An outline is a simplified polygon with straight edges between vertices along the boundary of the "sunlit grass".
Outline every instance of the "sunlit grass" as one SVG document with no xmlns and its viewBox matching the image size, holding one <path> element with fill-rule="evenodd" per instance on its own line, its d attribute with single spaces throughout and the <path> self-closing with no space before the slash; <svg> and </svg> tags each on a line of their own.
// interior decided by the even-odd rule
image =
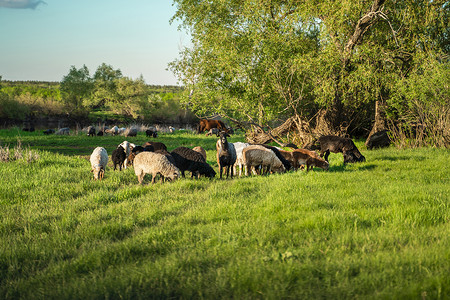
<svg viewBox="0 0 450 300">
<path fill-rule="evenodd" d="M 450 182 L 449 151 L 440 149 L 398 150 L 394 148 L 366 151 L 361 142 L 356 143 L 368 160 L 363 163 L 343 165 L 342 155 L 331 154 L 329 171 L 291 172 L 286 174 L 228 180 L 185 179 L 172 183 L 139 186 L 132 168 L 120 172 L 108 167 L 103 181 L 93 181 L 88 158 L 95 146 L 104 146 L 110 153 L 125 137 L 44 136 L 40 133 L 27 133 L 20 136 L 21 142 L 39 153 L 39 159 L 30 163 L 16 161 L 0 164 L 0 299 L 67 298 L 271 298 L 334 298 L 415 298 L 446 299 L 449 294 L 450 247 L 449 206 Z M 170 150 L 180 146 L 202 146 L 207 150 L 208 162 L 217 170 L 215 159 L 215 138 L 184 133 L 162 135 L 156 140 L 164 142 Z M 17 141 L 17 133 L 0 129 L 0 141 L 13 147 Z M 150 139 L 141 133 L 128 141 L 140 144 Z M 243 141 L 243 136 L 234 136 L 231 141 Z"/>
</svg>

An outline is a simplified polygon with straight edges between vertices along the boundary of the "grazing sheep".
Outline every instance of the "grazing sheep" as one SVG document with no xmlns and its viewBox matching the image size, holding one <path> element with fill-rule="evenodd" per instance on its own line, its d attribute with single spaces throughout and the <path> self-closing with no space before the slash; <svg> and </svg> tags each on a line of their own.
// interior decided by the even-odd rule
<svg viewBox="0 0 450 300">
<path fill-rule="evenodd" d="M 365 143 L 366 147 L 370 150 L 371 149 L 378 148 L 387 147 L 391 144 L 391 140 L 388 134 L 388 130 L 383 130 L 374 133 L 368 137 Z"/>
<path fill-rule="evenodd" d="M 237 174 L 236 170 L 236 166 L 238 166 L 239 170 L 239 178 L 242 174 L 243 167 L 245 166 L 245 165 L 243 157 L 243 149 L 251 145 L 249 143 L 237 142 L 235 143 L 233 143 L 236 153 L 236 162 L 234 166 L 235 167 L 234 171 L 236 175 Z"/>
<path fill-rule="evenodd" d="M 300 165 L 304 165 L 306 166 L 306 170 L 308 171 L 314 167 L 318 167 L 328 171 L 329 166 L 329 163 L 320 157 L 318 155 L 316 152 L 305 149 L 296 149 L 292 151 L 292 155 L 294 162 L 293 166 L 296 169 L 300 167 Z"/>
<path fill-rule="evenodd" d="M 167 152 L 167 147 L 164 143 L 158 142 L 147 142 L 143 144 L 143 147 L 152 146 L 154 149 L 154 151 L 161 150 L 166 150 Z"/>
<path fill-rule="evenodd" d="M 199 146 L 197 146 L 192 149 L 197 152 L 198 152 L 202 155 L 205 160 L 205 162 L 207 157 L 205 149 Z"/>
<path fill-rule="evenodd" d="M 260 145 L 251 145 L 243 149 L 243 154 L 244 160 L 246 167 L 246 175 L 249 176 L 249 170 L 253 167 L 261 166 L 262 170 L 266 169 L 266 173 L 270 173 L 272 171 L 276 172 L 281 173 L 285 171 L 285 167 L 272 150 L 266 148 Z"/>
<path fill-rule="evenodd" d="M 62 128 L 58 130 L 55 134 L 58 135 L 69 135 L 70 133 L 70 129 L 66 127 L 64 128 Z"/>
<path fill-rule="evenodd" d="M 155 138 L 159 135 L 157 135 L 157 131 L 156 128 L 152 127 L 146 130 L 146 135 L 147 137 L 151 137 Z"/>
<path fill-rule="evenodd" d="M 220 130 L 217 128 L 212 128 L 204 135 L 206 136 L 210 136 L 214 134 L 215 135 L 218 137 L 219 137 Z"/>
<path fill-rule="evenodd" d="M 139 131 L 135 128 L 132 128 L 125 130 L 125 136 L 130 137 L 136 137 L 138 132 Z"/>
<path fill-rule="evenodd" d="M 327 162 L 330 152 L 336 153 L 343 152 L 344 160 L 344 164 L 348 163 L 361 162 L 365 161 L 365 157 L 360 153 L 356 146 L 351 139 L 337 136 L 321 136 L 318 140 L 319 144 L 320 154 L 321 158 L 322 156 Z M 315 150 L 314 148 L 310 150 Z"/>
<path fill-rule="evenodd" d="M 169 127 L 169 131 L 170 133 L 174 133 L 176 130 L 174 127 L 170 126 Z"/>
<path fill-rule="evenodd" d="M 145 174 L 152 174 L 152 184 L 154 184 L 157 175 L 160 174 L 162 183 L 164 179 L 176 180 L 180 176 L 180 172 L 178 168 L 173 164 L 163 155 L 158 153 L 150 152 L 142 152 L 137 154 L 134 160 L 134 169 L 136 174 L 138 178 L 139 184 L 142 184 Z"/>
<path fill-rule="evenodd" d="M 288 171 L 290 170 L 292 166 L 289 160 L 285 159 L 281 153 L 280 154 L 280 149 L 272 146 L 262 144 L 261 146 L 262 146 L 273 151 L 277 157 L 283 164 L 287 172 Z"/>
<path fill-rule="evenodd" d="M 94 136 L 96 135 L 96 131 L 94 127 L 92 126 L 88 126 L 87 129 L 87 136 Z"/>
<path fill-rule="evenodd" d="M 99 130 L 97 134 L 97 136 L 103 136 L 104 134 L 105 133 L 101 130 Z"/>
<path fill-rule="evenodd" d="M 106 149 L 102 147 L 96 147 L 90 157 L 91 168 L 91 172 L 93 172 L 94 178 L 94 180 L 101 180 L 104 176 L 105 171 L 107 163 L 108 163 L 108 155 Z"/>
<path fill-rule="evenodd" d="M 43 132 L 45 135 L 49 135 L 55 133 L 55 130 L 51 129 L 46 129 L 48 130 L 44 130 Z"/>
<path fill-rule="evenodd" d="M 296 170 L 296 165 L 291 151 L 286 151 L 282 149 L 278 149 L 279 153 L 288 161 L 289 161 L 292 167 L 292 169 Z"/>
<path fill-rule="evenodd" d="M 125 164 L 126 156 L 125 150 L 122 146 L 118 146 L 112 153 L 111 158 L 113 162 L 114 166 L 114 171 L 115 171 L 118 164 L 119 168 L 119 171 L 121 171 L 122 167 L 126 167 L 123 165 Z"/>
<path fill-rule="evenodd" d="M 232 179 L 233 173 L 234 165 L 236 161 L 236 152 L 233 144 L 228 142 L 226 138 L 229 135 L 225 132 L 221 132 L 219 135 L 220 137 L 216 144 L 217 156 L 217 162 L 219 166 L 220 174 L 220 178 L 222 178 L 222 172 L 225 167 L 227 179 L 230 174 Z M 230 173 L 231 168 L 231 175 Z"/>
<path fill-rule="evenodd" d="M 202 174 L 212 179 L 216 174 L 212 167 L 208 164 L 200 153 L 186 147 L 178 147 L 170 153 L 175 161 L 175 165 L 180 169 L 182 177 L 185 177 L 184 171 L 191 171 L 191 179 L 195 174 L 198 179 Z"/>
<path fill-rule="evenodd" d="M 114 135 L 117 135 L 119 132 L 119 128 L 116 126 L 115 126 L 110 129 L 105 129 L 104 132 L 107 133 Z"/>
<path fill-rule="evenodd" d="M 289 151 L 281 150 L 283 149 L 278 149 L 278 150 L 283 157 L 291 163 L 292 169 L 296 170 L 302 165 L 304 165 L 304 162 L 303 164 L 299 164 L 296 158 L 294 157 L 293 152 Z M 308 154 L 313 157 L 321 159 L 318 153 L 314 151 L 311 151 L 306 149 L 302 149 L 303 152 Z M 297 150 L 298 149 L 293 149 L 293 151 Z"/>
</svg>

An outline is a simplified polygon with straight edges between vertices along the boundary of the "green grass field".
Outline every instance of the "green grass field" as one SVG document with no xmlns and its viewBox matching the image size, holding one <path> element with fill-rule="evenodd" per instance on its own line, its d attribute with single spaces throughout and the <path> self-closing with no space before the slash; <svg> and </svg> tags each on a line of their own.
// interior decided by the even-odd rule
<svg viewBox="0 0 450 300">
<path fill-rule="evenodd" d="M 450 216 L 449 205 L 450 185 L 449 150 L 439 149 L 399 150 L 395 148 L 367 151 L 360 140 L 357 144 L 367 162 L 343 166 L 342 154 L 330 154 L 330 170 L 300 171 L 261 177 L 236 178 L 231 180 L 182 179 L 172 183 L 139 186 L 132 168 L 114 172 L 110 162 L 103 181 L 94 181 L 87 158 L 96 146 L 104 146 L 109 154 L 124 137 L 45 136 L 40 132 L 29 133 L 12 130 L 0 130 L 0 145 L 13 147 L 19 138 L 23 146 L 38 152 L 40 158 L 30 164 L 20 160 L 0 163 L 0 299 L 147 299 L 152 298 L 223 299 L 450 299 Z M 160 135 L 156 140 L 165 143 L 170 150 L 180 146 L 202 146 L 207 150 L 208 162 L 217 170 L 215 159 L 215 137 L 185 133 Z M 140 145 L 148 140 L 141 132 L 136 138 L 126 139 Z M 230 141 L 244 141 L 243 135 L 231 137 Z"/>
</svg>

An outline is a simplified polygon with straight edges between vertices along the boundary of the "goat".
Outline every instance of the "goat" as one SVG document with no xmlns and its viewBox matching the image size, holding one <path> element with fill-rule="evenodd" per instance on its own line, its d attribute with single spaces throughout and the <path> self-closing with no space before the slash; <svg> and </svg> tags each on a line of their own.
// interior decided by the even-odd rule
<svg viewBox="0 0 450 300">
<path fill-rule="evenodd" d="M 219 138 L 216 144 L 217 156 L 217 162 L 219 166 L 220 179 L 222 179 L 223 170 L 225 167 L 227 179 L 230 174 L 232 179 L 233 175 L 233 171 L 237 156 L 236 155 L 236 151 L 234 146 L 232 143 L 228 143 L 226 137 L 229 136 L 226 132 L 222 132 L 219 134 Z M 229 173 L 231 168 L 231 174 Z"/>
</svg>

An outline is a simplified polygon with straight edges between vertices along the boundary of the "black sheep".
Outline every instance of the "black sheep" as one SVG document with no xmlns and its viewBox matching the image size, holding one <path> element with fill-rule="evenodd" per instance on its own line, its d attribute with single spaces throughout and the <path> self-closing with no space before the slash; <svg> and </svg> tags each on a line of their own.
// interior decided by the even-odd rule
<svg viewBox="0 0 450 300">
<path fill-rule="evenodd" d="M 144 149 L 146 146 L 152 146 L 154 150 L 152 151 L 163 150 L 167 151 L 167 147 L 164 143 L 158 142 L 147 142 L 143 145 Z"/>
<path fill-rule="evenodd" d="M 51 129 L 46 129 L 48 130 L 44 130 L 43 132 L 45 135 L 49 135 L 55 133 L 55 130 Z"/>
<path fill-rule="evenodd" d="M 94 127 L 93 126 L 89 126 L 87 130 L 87 135 L 90 136 L 94 136 L 96 135 L 96 131 Z"/>
<path fill-rule="evenodd" d="M 185 178 L 184 171 L 191 171 L 191 178 L 195 175 L 199 178 L 202 174 L 212 179 L 216 174 L 213 168 L 208 164 L 200 153 L 186 147 L 178 147 L 170 153 L 175 160 L 175 164 L 179 169 L 183 177 Z"/>
<path fill-rule="evenodd" d="M 157 136 L 157 131 L 156 131 L 149 129 L 147 130 L 146 131 L 146 136 L 148 137 L 152 137 L 156 138 Z"/>
<path fill-rule="evenodd" d="M 318 139 L 320 152 L 320 156 L 324 158 L 328 163 L 328 157 L 331 152 L 335 153 L 339 153 L 339 152 L 343 153 L 344 160 L 344 164 L 349 163 L 360 162 L 364 162 L 365 158 L 359 151 L 353 141 L 349 138 L 345 138 L 337 136 L 333 136 L 329 135 L 330 136 L 322 136 Z M 315 150 L 313 147 L 311 150 Z"/>
<path fill-rule="evenodd" d="M 119 170 L 120 172 L 123 166 L 124 168 L 124 162 L 126 158 L 126 154 L 124 148 L 120 146 L 119 145 L 112 153 L 112 157 L 111 157 L 114 165 L 114 169 L 115 171 L 118 164 L 119 168 Z"/>
</svg>

